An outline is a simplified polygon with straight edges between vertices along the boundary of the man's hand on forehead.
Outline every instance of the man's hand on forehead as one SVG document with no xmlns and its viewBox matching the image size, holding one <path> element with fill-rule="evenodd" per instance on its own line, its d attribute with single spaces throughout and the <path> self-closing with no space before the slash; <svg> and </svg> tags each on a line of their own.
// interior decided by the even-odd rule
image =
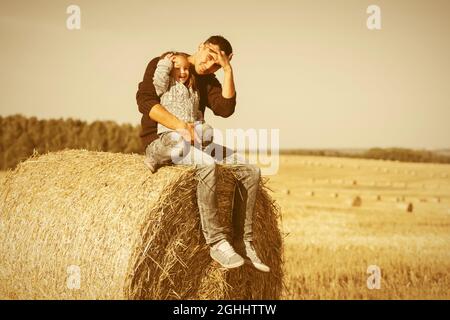
<svg viewBox="0 0 450 320">
<path fill-rule="evenodd" d="M 232 52 L 229 56 L 226 55 L 224 51 L 220 51 L 216 49 L 210 44 L 206 44 L 206 45 L 210 53 L 215 61 L 215 63 L 219 64 L 222 67 L 229 65 L 229 61 L 231 61 L 233 54 Z"/>
</svg>

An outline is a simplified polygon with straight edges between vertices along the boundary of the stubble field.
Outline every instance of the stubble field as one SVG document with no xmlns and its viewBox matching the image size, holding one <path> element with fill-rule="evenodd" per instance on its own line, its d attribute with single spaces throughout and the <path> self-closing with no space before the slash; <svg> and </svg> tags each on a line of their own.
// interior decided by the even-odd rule
<svg viewBox="0 0 450 320">
<path fill-rule="evenodd" d="M 269 185 L 273 190 L 273 196 L 281 207 L 283 231 L 285 235 L 285 276 L 286 288 L 283 298 L 288 299 L 450 299 L 450 165 L 405 163 L 386 161 L 306 156 L 281 156 L 279 175 L 269 177 Z M 373 268 L 380 270 L 379 289 L 374 288 L 374 277 Z M 367 281 L 370 276 L 369 287 Z"/>
<path fill-rule="evenodd" d="M 285 289 L 282 299 L 450 299 L 450 165 L 407 163 L 385 161 L 305 156 L 284 156 L 280 157 L 280 169 L 277 175 L 269 177 L 268 186 L 273 190 L 272 195 L 282 210 L 282 231 L 284 235 Z M 379 270 L 379 289 L 369 289 L 367 281 L 370 276 L 373 281 L 375 275 L 367 272 L 370 265 Z M 5 173 L 0 171 L 0 183 Z"/>
</svg>

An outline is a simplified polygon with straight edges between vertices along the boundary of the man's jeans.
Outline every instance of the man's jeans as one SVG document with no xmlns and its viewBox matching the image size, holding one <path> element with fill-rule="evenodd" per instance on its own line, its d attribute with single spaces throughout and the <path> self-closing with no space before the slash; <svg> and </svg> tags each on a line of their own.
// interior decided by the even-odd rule
<svg viewBox="0 0 450 320">
<path fill-rule="evenodd" d="M 146 149 L 146 153 L 155 156 L 161 155 L 161 159 L 170 163 L 184 165 L 195 165 L 196 170 L 195 177 L 198 182 L 197 189 L 197 199 L 200 215 L 202 230 L 207 244 L 211 244 L 226 238 L 230 231 L 229 227 L 221 225 L 219 221 L 218 214 L 216 186 L 217 176 L 217 163 L 228 164 L 232 169 L 239 180 L 235 189 L 235 198 L 239 197 L 239 202 L 243 207 L 236 211 L 236 215 L 233 215 L 233 221 L 235 236 L 235 240 L 240 240 L 253 241 L 252 222 L 258 188 L 261 175 L 260 169 L 255 165 L 245 163 L 244 158 L 230 149 L 214 143 L 212 143 L 206 148 L 202 150 L 193 146 L 187 146 L 181 142 L 180 137 L 175 134 L 170 134 L 170 140 L 168 134 L 164 134 L 164 136 L 152 142 Z M 189 149 L 186 156 L 182 157 L 170 157 L 170 155 L 179 155 L 182 147 Z M 211 150 L 222 150 L 217 153 Z"/>
</svg>

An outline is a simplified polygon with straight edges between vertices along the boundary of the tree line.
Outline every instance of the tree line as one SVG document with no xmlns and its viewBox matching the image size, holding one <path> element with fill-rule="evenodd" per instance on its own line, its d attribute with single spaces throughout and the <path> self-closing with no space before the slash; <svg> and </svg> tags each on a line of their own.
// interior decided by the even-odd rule
<svg viewBox="0 0 450 320">
<path fill-rule="evenodd" d="M 333 150 L 325 149 L 327 150 L 313 149 L 294 149 L 281 151 L 280 154 L 299 155 L 305 155 L 322 156 L 335 157 L 358 158 L 383 160 L 387 160 L 403 162 L 412 162 L 435 163 L 450 163 L 450 156 L 449 156 L 428 150 L 414 150 L 406 148 L 372 148 L 359 152 L 348 152 L 337 150 Z"/>
<path fill-rule="evenodd" d="M 130 124 L 124 124 L 120 125 L 113 121 L 95 121 L 91 123 L 70 118 L 66 119 L 42 119 L 40 120 L 35 117 L 26 117 L 22 115 L 14 115 L 0 118 L 0 169 L 3 170 L 10 168 L 14 168 L 17 164 L 32 155 L 35 150 L 42 154 L 47 152 L 68 149 L 84 149 L 94 151 L 102 151 L 132 153 L 140 153 L 142 149 L 141 142 L 139 136 L 140 126 L 133 126 Z"/>
<path fill-rule="evenodd" d="M 95 121 L 91 123 L 70 118 L 66 119 L 43 119 L 39 120 L 35 117 L 28 117 L 19 114 L 0 118 L 0 170 L 13 168 L 20 162 L 32 155 L 35 150 L 42 153 L 67 149 L 84 149 L 94 151 L 102 151 L 128 153 L 142 153 L 142 145 L 139 137 L 140 125 L 134 126 L 130 124 L 118 124 L 113 121 Z M 414 150 L 403 148 L 372 148 L 358 153 L 343 152 L 338 150 L 305 149 L 281 150 L 280 154 L 290 154 L 343 157 L 378 159 L 408 162 L 450 163 L 450 157 L 427 150 Z"/>
</svg>

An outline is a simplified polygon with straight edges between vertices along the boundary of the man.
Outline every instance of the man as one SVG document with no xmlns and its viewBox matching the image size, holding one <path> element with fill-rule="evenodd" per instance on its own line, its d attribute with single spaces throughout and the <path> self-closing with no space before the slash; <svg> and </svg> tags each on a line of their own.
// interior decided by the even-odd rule
<svg viewBox="0 0 450 320">
<path fill-rule="evenodd" d="M 256 200 L 256 195 L 260 179 L 260 170 L 256 165 L 236 164 L 236 174 L 247 195 L 245 202 L 245 215 L 243 223 L 243 231 L 241 245 L 245 256 L 245 260 L 237 253 L 227 240 L 228 228 L 220 225 L 217 215 L 216 176 L 216 163 L 212 164 L 196 165 L 196 178 L 199 182 L 197 188 L 197 198 L 201 221 L 202 229 L 207 244 L 209 244 L 211 257 L 226 268 L 235 268 L 241 266 L 246 261 L 261 271 L 268 272 L 270 268 L 262 263 L 256 253 L 252 244 L 252 218 Z M 212 36 L 199 45 L 197 52 L 192 55 L 188 55 L 188 61 L 194 68 L 194 74 L 196 78 L 196 84 L 200 97 L 200 109 L 203 115 L 206 107 L 210 108 L 214 114 L 223 117 L 229 117 L 234 113 L 236 102 L 236 93 L 234 84 L 233 71 L 230 61 L 233 55 L 231 44 L 221 36 Z M 136 97 L 139 110 L 142 114 L 141 124 L 142 130 L 140 135 L 144 148 L 158 138 L 157 131 L 157 122 L 170 129 L 182 132 L 183 138 L 189 142 L 194 143 L 196 137 L 193 123 L 186 123 L 167 111 L 165 107 L 160 104 L 160 100 L 153 83 L 153 79 L 156 67 L 160 57 L 151 60 L 146 69 L 143 80 L 139 85 Z M 222 68 L 224 73 L 224 82 L 222 86 L 213 73 Z M 224 156 L 230 156 L 227 152 Z"/>
</svg>

